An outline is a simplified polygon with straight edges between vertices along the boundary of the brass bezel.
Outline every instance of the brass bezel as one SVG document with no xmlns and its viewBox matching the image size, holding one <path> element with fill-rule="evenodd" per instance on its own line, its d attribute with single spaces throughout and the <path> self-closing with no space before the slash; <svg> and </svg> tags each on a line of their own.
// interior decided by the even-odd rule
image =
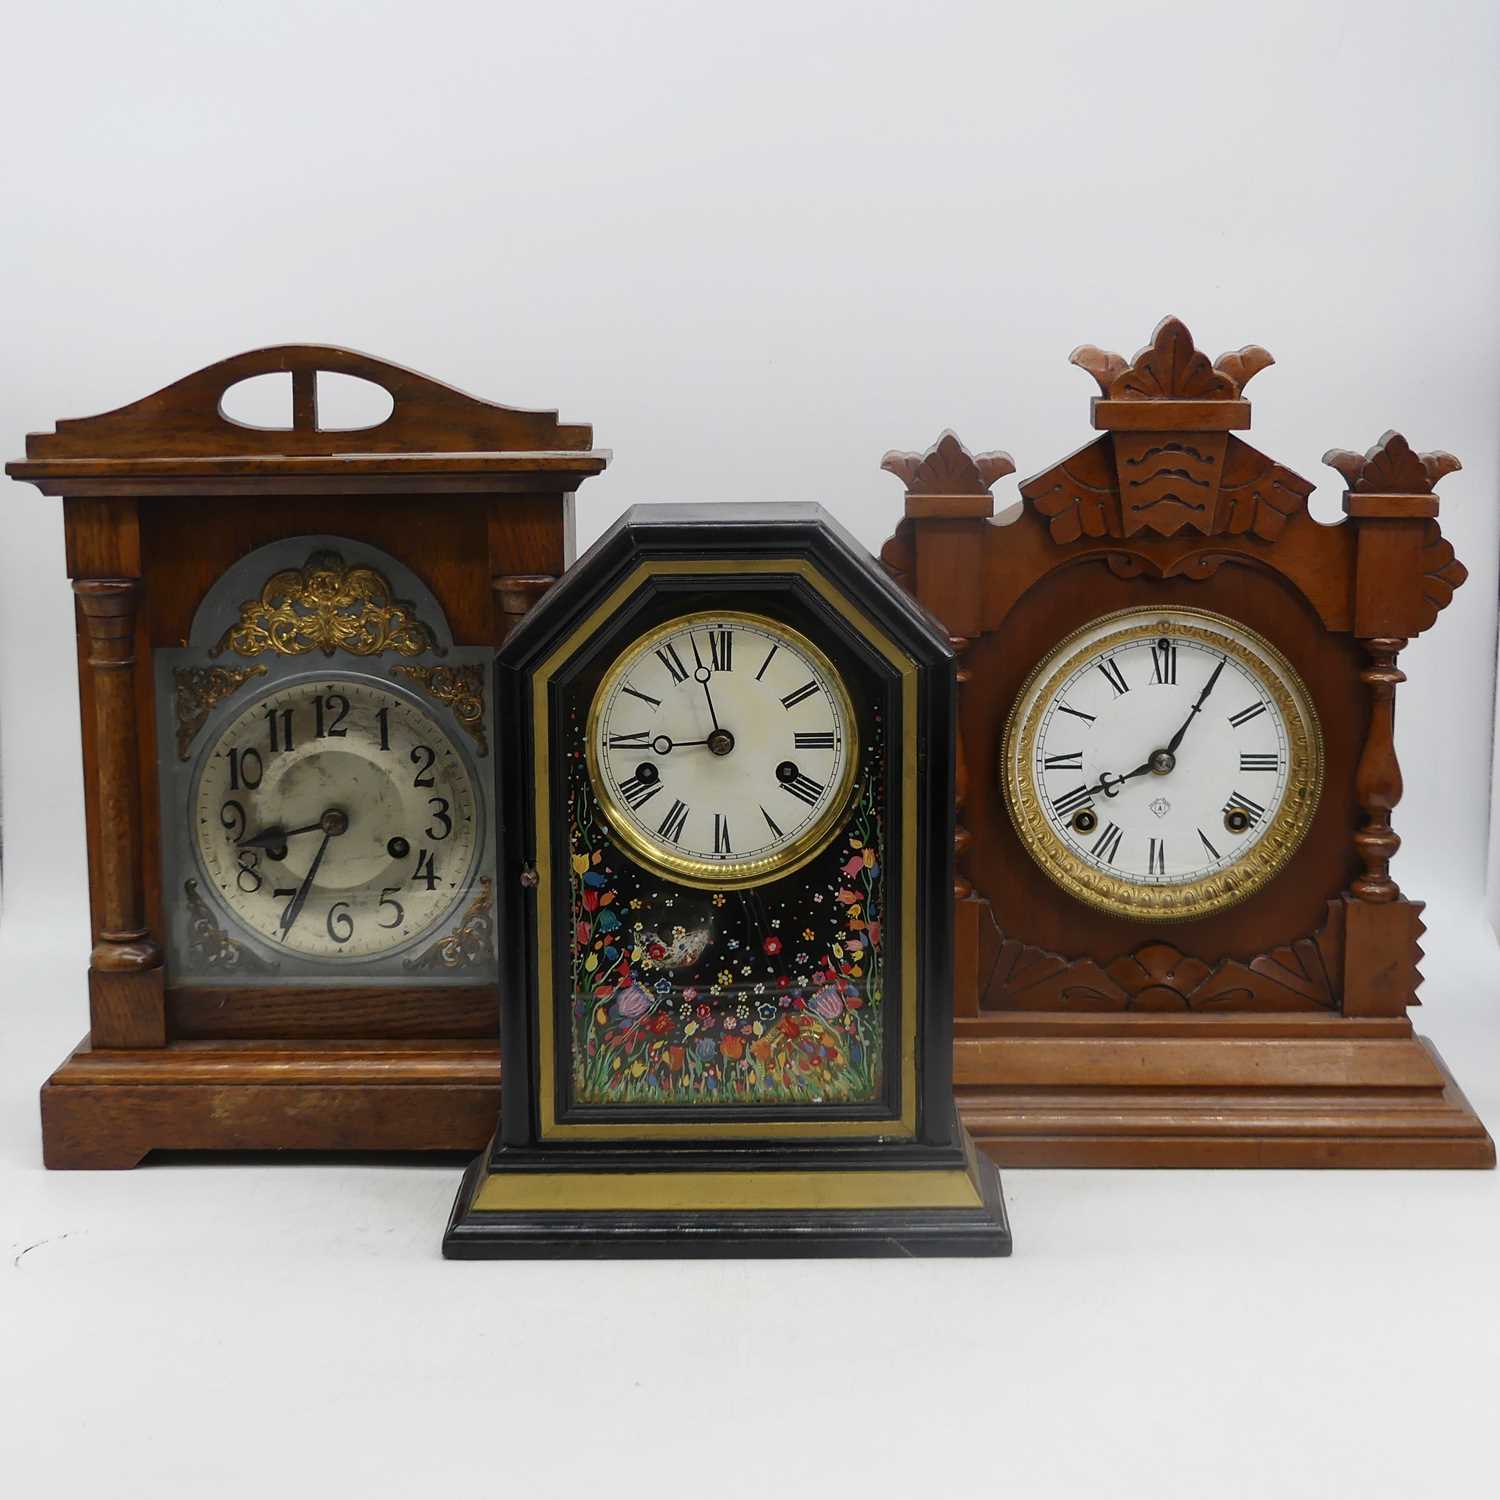
<svg viewBox="0 0 1500 1500">
<path fill-rule="evenodd" d="M 1099 617 L 1067 636 L 1029 672 L 1007 715 L 1000 756 L 1000 779 L 1013 826 L 1026 852 L 1059 887 L 1090 907 L 1140 922 L 1187 922 L 1219 913 L 1248 899 L 1278 874 L 1299 847 L 1317 810 L 1324 773 L 1324 749 L 1318 717 L 1310 693 L 1285 655 L 1259 633 L 1225 615 L 1189 606 L 1136 606 Z M 1105 874 L 1074 853 L 1045 819 L 1035 781 L 1034 748 L 1043 710 L 1061 684 L 1084 659 L 1104 650 L 1162 633 L 1164 625 L 1170 632 L 1204 640 L 1251 668 L 1268 689 L 1287 727 L 1289 763 L 1287 786 L 1282 804 L 1259 838 L 1237 861 L 1212 875 L 1178 885 L 1141 884 Z M 1024 724 L 1016 723 L 1023 706 L 1044 677 Z M 1215 629 L 1224 626 L 1253 642 L 1255 650 Z M 1080 647 L 1078 642 L 1117 622 L 1122 626 Z M 1276 669 L 1268 678 L 1266 664 Z"/>
<path fill-rule="evenodd" d="M 826 654 L 798 630 L 768 616 L 746 611 L 698 611 L 676 616 L 633 640 L 615 659 L 593 695 L 587 720 L 585 748 L 587 769 L 594 793 L 614 835 L 642 865 L 665 878 L 692 882 L 716 890 L 749 889 L 789 875 L 809 862 L 824 848 L 847 810 L 856 781 L 861 739 L 853 707 L 842 677 Z M 619 683 L 660 641 L 704 624 L 723 622 L 754 625 L 789 641 L 822 673 L 843 716 L 846 753 L 837 788 L 821 814 L 802 832 L 775 853 L 727 867 L 722 863 L 670 853 L 641 831 L 609 790 L 598 761 L 596 733 L 602 710 Z"/>
</svg>

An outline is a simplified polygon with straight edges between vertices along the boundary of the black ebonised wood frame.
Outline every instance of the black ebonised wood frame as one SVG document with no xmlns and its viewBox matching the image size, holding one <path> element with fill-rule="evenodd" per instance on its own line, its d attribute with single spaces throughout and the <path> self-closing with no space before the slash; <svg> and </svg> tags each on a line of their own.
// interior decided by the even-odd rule
<svg viewBox="0 0 1500 1500">
<path fill-rule="evenodd" d="M 623 516 L 540 602 L 508 641 L 497 666 L 499 861 L 498 878 L 502 965 L 502 1053 L 506 1068 L 499 1130 L 487 1156 L 467 1175 L 444 1246 L 448 1255 L 589 1254 L 1007 1253 L 1010 1243 L 997 1179 L 969 1148 L 953 1103 L 951 926 L 953 918 L 955 660 L 940 626 L 818 505 L 639 505 Z M 559 679 L 568 671 L 592 671 L 615 650 L 664 617 L 718 604 L 769 613 L 809 633 L 842 671 L 887 680 L 890 704 L 915 691 L 915 747 L 903 722 L 892 729 L 885 781 L 888 807 L 910 799 L 915 878 L 898 918 L 901 944 L 913 944 L 912 986 L 896 962 L 887 962 L 887 1024 L 913 1017 L 915 1099 L 902 1135 L 903 1098 L 889 1095 L 884 1106 L 708 1107 L 687 1110 L 693 1133 L 643 1139 L 629 1128 L 664 1118 L 660 1107 L 608 1108 L 618 1139 L 543 1139 L 540 1085 L 538 901 L 557 901 L 565 846 L 551 838 L 553 870 L 536 871 L 538 832 L 534 816 L 537 674 L 590 616 L 645 565 L 648 577 L 557 670 L 546 704 L 550 724 L 560 717 Z M 515 1214 L 484 1213 L 473 1202 L 488 1173 L 787 1173 L 970 1174 L 973 1208 L 897 1207 L 783 1214 L 530 1214 L 518 1233 Z M 878 627 L 907 664 L 899 669 L 794 568 L 808 569 Z M 876 1129 L 859 1138 L 834 1136 L 826 1126 L 837 1121 L 868 1120 Z M 900 1048 L 888 1053 L 888 1078 L 901 1078 Z M 789 1133 L 745 1132 L 763 1121 Z M 732 1139 L 721 1134 L 729 1123 L 746 1124 Z M 549 812 L 556 821 L 560 797 L 554 788 Z"/>
</svg>

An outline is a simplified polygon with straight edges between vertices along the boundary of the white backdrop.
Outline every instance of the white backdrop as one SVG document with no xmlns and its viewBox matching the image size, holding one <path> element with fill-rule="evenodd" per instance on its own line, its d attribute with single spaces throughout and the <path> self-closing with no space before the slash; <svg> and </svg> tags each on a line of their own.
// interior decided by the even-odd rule
<svg viewBox="0 0 1500 1500">
<path fill-rule="evenodd" d="M 1314 513 L 1335 514 L 1340 481 L 1318 461 L 1328 446 L 1366 448 L 1390 425 L 1465 462 L 1442 486 L 1443 525 L 1472 574 L 1433 633 L 1405 653 L 1398 742 L 1408 771 L 1398 878 L 1430 903 L 1429 1029 L 1475 1038 L 1451 1058 L 1481 1108 L 1500 1103 L 1494 956 L 1481 932 L 1491 780 L 1500 471 L 1498 17 L 1489 0 L 1068 3 L 455 4 L 56 0 L 6 10 L 0 168 L 0 446 L 19 456 L 24 431 L 122 404 L 229 353 L 278 341 L 344 342 L 486 396 L 591 422 L 615 464 L 580 493 L 581 542 L 636 500 L 815 498 L 876 547 L 899 517 L 900 485 L 877 469 L 886 448 L 922 448 L 949 424 L 972 446 L 1009 448 L 1026 476 L 1088 439 L 1089 378 L 1065 362 L 1081 341 L 1133 353 L 1164 313 L 1180 314 L 1210 355 L 1253 340 L 1279 360 L 1254 382 L 1255 444 L 1318 483 Z M 39 1361 L 0 1365 L 28 1399 L 72 1365 L 159 1343 L 147 1366 L 173 1400 L 208 1401 L 197 1364 L 259 1337 L 279 1285 L 292 1285 L 293 1317 L 341 1331 L 401 1388 L 424 1330 L 304 1305 L 295 1267 L 327 1263 L 317 1296 L 351 1295 L 339 1257 L 356 1254 L 365 1304 L 455 1296 L 434 1319 L 452 1351 L 511 1285 L 559 1312 L 514 1329 L 513 1371 L 541 1358 L 566 1403 L 568 1372 L 548 1333 L 588 1341 L 575 1272 L 434 1275 L 429 1265 L 449 1176 L 218 1168 L 61 1179 L 38 1173 L 34 1086 L 83 1028 L 84 872 L 71 616 L 57 503 L 13 484 L 0 491 L 0 721 L 7 891 L 0 941 L 1 1118 L 0 1295 Z M 1177 1393 L 1235 1459 L 1232 1472 L 1157 1449 L 1150 1392 L 1092 1409 L 1097 1443 L 1049 1461 L 1047 1420 L 1014 1431 L 1026 1493 L 1158 1493 L 1316 1493 L 1308 1411 L 1341 1387 L 1263 1382 L 1252 1361 L 1303 1346 L 1309 1315 L 1290 1238 L 1329 1258 L 1387 1235 L 1393 1179 L 1197 1178 L 1179 1237 L 1185 1179 L 1011 1175 L 1020 1254 L 1049 1254 L 1049 1282 L 1006 1268 L 982 1317 L 951 1271 L 926 1270 L 922 1297 L 845 1267 L 816 1282 L 823 1315 L 853 1316 L 854 1289 L 916 1321 L 908 1343 L 848 1343 L 850 1359 L 929 1358 L 932 1382 L 893 1379 L 945 1453 L 943 1494 L 987 1493 L 1006 1476 L 952 1467 L 991 1426 L 951 1415 L 982 1395 L 1013 1338 L 1039 1383 L 1066 1403 L 1103 1337 L 1110 1380 Z M 615 1443 L 644 1386 L 676 1408 L 703 1398 L 670 1359 L 728 1360 L 766 1401 L 757 1423 L 793 1400 L 840 1423 L 838 1445 L 886 1419 L 854 1403 L 875 1370 L 850 1368 L 783 1309 L 774 1272 L 615 1271 L 610 1318 L 633 1320 L 663 1295 L 710 1324 L 748 1306 L 779 1335 L 768 1347 L 738 1324 L 726 1350 L 652 1305 L 649 1336 L 604 1346 L 586 1388 Z M 1496 1302 L 1458 1298 L 1478 1234 L 1494 1249 L 1500 1207 L 1490 1178 L 1443 1178 L 1398 1190 L 1437 1214 L 1472 1358 L 1493 1372 Z M 172 1328 L 70 1313 L 60 1339 L 16 1280 L 50 1253 L 26 1244 L 90 1227 L 116 1254 L 105 1269 L 74 1244 L 46 1307 L 165 1306 Z M 1411 1409 L 1362 1384 L 1362 1439 L 1330 1452 L 1373 1496 L 1417 1473 L 1382 1445 Z M 1345 1295 L 1324 1317 L 1321 1353 L 1346 1391 L 1402 1349 L 1376 1340 L 1362 1302 Z M 207 1202 L 233 1242 L 251 1190 L 260 1239 L 307 1215 L 296 1256 L 214 1280 L 219 1237 L 199 1238 Z M 684 1468 L 739 1494 L 763 1469 L 726 1469 L 709 1425 L 674 1437 Z M 9 1434 L 22 1464 L 65 1454 L 71 1391 L 58 1387 L 56 1413 Z M 1248 1351 L 1219 1412 L 1184 1364 L 1216 1360 L 1215 1328 Z M 1149 1290 L 1080 1318 L 1066 1267 Z M 178 1472 L 126 1440 L 133 1408 L 115 1403 L 100 1430 L 164 1484 Z M 574 1434 L 533 1466 L 537 1494 L 571 1493 Z M 931 1467 L 879 1440 L 885 1463 L 848 1461 L 874 1487 Z M 1372 1299 L 1412 1275 L 1397 1248 L 1365 1265 Z M 329 1200 L 367 1227 L 357 1246 L 316 1232 Z M 1284 1434 L 1282 1447 L 1231 1439 L 1230 1407 Z M 1135 1210 L 1139 1261 L 1120 1267 L 1108 1227 Z M 437 1370 L 429 1347 L 415 1359 L 426 1380 L 464 1380 L 465 1417 L 486 1377 Z M 247 1413 L 271 1399 L 252 1363 L 229 1393 Z M 184 1244 L 199 1261 L 176 1302 L 150 1278 L 180 1276 Z M 784 1356 L 800 1348 L 824 1386 L 804 1390 Z M 1435 1429 L 1468 1399 L 1455 1375 L 1452 1403 L 1421 1408 Z M 306 1473 L 332 1457 L 298 1424 Z M 361 1463 L 372 1493 L 404 1472 Z M 502 1358 L 504 1342 L 479 1333 L 469 1352 Z M 381 1282 L 382 1257 L 425 1266 Z M 552 1443 L 545 1404 L 524 1437 Z M 1227 1283 L 1191 1280 L 1216 1253 Z M 625 1492 L 647 1471 L 606 1470 Z M 335 1359 L 330 1384 L 362 1388 Z M 1418 1319 L 1390 1336 L 1432 1339 Z M 1246 1280 L 1234 1255 L 1263 1253 Z"/>
</svg>

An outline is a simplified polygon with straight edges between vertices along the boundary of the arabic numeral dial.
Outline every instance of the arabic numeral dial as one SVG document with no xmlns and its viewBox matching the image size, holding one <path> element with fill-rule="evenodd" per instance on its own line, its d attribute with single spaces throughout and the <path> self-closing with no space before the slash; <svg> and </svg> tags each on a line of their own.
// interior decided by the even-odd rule
<svg viewBox="0 0 1500 1500">
<path fill-rule="evenodd" d="M 190 793 L 191 839 L 202 886 L 221 909 L 228 926 L 267 950 L 333 965 L 362 963 L 413 945 L 439 932 L 472 884 L 482 845 L 480 805 L 469 760 L 442 723 L 417 700 L 377 679 L 331 675 L 296 679 L 267 691 L 233 715 L 197 758 Z"/>
</svg>

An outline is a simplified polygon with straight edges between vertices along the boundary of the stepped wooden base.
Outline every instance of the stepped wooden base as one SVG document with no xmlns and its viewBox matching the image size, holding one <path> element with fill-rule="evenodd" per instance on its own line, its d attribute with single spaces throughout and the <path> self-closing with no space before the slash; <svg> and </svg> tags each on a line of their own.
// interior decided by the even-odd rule
<svg viewBox="0 0 1500 1500">
<path fill-rule="evenodd" d="M 1431 1044 L 1412 1034 L 1408 1021 L 1311 1017 L 1015 1015 L 958 1024 L 955 1078 L 962 1117 L 979 1146 L 1003 1166 L 1158 1167 L 1491 1167 L 1495 1145 Z M 479 1151 L 491 1137 L 498 1114 L 499 1055 L 493 1043 L 194 1042 L 140 1050 L 91 1050 L 85 1042 L 50 1078 L 41 1093 L 44 1160 L 52 1168 L 126 1168 L 153 1150 Z"/>
<path fill-rule="evenodd" d="M 955 1075 L 961 1115 L 978 1145 L 1004 1167 L 1487 1168 L 1497 1162 L 1493 1141 L 1430 1042 L 1414 1035 L 1406 1019 L 1349 1019 L 1321 1016 L 1153 1016 L 1013 1015 L 997 1021 L 959 1022 Z"/>
<path fill-rule="evenodd" d="M 499 1057 L 495 1042 L 304 1042 L 300 1043 L 210 1042 L 178 1043 L 152 1051 L 92 1050 L 86 1041 L 56 1071 L 41 1090 L 44 1162 L 50 1168 L 126 1168 L 135 1166 L 152 1150 L 479 1151 L 494 1132 L 499 1108 Z"/>
</svg>

